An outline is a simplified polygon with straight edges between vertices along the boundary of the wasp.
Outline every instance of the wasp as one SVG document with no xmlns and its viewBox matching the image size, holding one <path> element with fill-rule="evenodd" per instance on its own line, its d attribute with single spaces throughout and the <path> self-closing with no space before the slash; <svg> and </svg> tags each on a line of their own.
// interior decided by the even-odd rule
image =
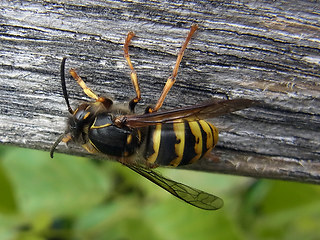
<svg viewBox="0 0 320 240">
<path fill-rule="evenodd" d="M 175 82 L 181 60 L 191 38 L 198 26 L 193 24 L 178 54 L 172 74 L 168 79 L 157 102 L 154 107 L 148 106 L 143 114 L 134 114 L 135 107 L 141 98 L 137 75 L 130 58 L 129 51 L 130 42 L 134 36 L 134 32 L 129 32 L 124 42 L 124 56 L 131 71 L 130 77 L 135 90 L 136 96 L 129 103 L 127 108 L 120 107 L 110 99 L 96 95 L 85 83 L 74 69 L 70 69 L 70 74 L 81 87 L 86 95 L 95 101 L 80 104 L 74 111 L 70 105 L 65 80 L 65 66 L 66 58 L 63 58 L 61 65 L 61 84 L 64 97 L 69 113 L 67 130 L 59 137 L 52 147 L 50 153 L 52 158 L 55 149 L 61 141 L 66 142 L 72 141 L 80 145 L 90 153 L 112 157 L 131 169 L 164 189 L 176 197 L 198 208 L 209 210 L 215 210 L 223 207 L 223 200 L 218 197 L 167 178 L 152 169 L 161 166 L 171 166 L 175 167 L 193 163 L 202 158 L 214 148 L 218 140 L 218 129 L 209 122 L 205 120 L 249 107 L 253 105 L 256 101 L 247 99 L 221 100 L 211 100 L 192 106 L 163 111 L 159 111 L 169 91 Z"/>
</svg>

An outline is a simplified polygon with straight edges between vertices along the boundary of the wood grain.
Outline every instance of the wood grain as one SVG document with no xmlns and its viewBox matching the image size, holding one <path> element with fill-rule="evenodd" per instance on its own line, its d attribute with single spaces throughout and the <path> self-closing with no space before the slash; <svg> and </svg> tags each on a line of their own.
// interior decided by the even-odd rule
<svg viewBox="0 0 320 240">
<path fill-rule="evenodd" d="M 165 102 L 163 109 L 171 109 L 177 106 L 187 106 L 212 98 L 247 98 L 261 101 L 261 105 L 211 120 L 221 128 L 220 140 L 217 148 L 208 159 L 188 167 L 193 169 L 259 177 L 285 179 L 308 182 L 320 183 L 320 9 L 320 5 L 315 1 L 238 1 L 234 3 L 227 1 L 86 1 L 0 1 L 0 8 L 0 143 L 38 149 L 48 150 L 59 135 L 64 131 L 67 112 L 59 81 L 59 66 L 63 56 L 68 56 L 67 67 L 74 67 L 96 93 L 110 97 L 120 102 L 129 100 L 136 95 L 130 82 L 129 70 L 123 57 L 123 43 L 127 32 L 133 30 L 136 34 L 130 47 L 130 53 L 140 81 L 142 94 L 141 111 L 147 106 L 155 103 L 174 65 L 177 53 L 192 23 L 199 23 L 199 29 L 193 37 L 182 61 L 177 80 Z M 73 80 L 69 79 L 67 85 L 72 106 L 88 99 Z M 81 148 L 59 145 L 58 151 L 76 154 L 85 154 Z"/>
</svg>

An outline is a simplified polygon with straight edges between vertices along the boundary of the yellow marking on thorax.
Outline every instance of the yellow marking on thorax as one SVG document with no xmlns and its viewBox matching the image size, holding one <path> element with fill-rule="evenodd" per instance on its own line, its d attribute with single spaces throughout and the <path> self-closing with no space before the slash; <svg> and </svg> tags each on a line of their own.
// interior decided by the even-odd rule
<svg viewBox="0 0 320 240">
<path fill-rule="evenodd" d="M 195 137 L 196 140 L 194 148 L 196 155 L 193 159 L 191 159 L 190 163 L 192 163 L 196 161 L 201 157 L 202 153 L 202 145 L 203 143 L 201 130 L 199 125 L 198 122 L 194 121 L 190 121 L 192 122 L 188 122 L 190 129 L 192 133 Z"/>
<path fill-rule="evenodd" d="M 175 133 L 176 137 L 176 140 L 179 142 L 175 144 L 175 152 L 177 156 L 175 159 L 170 162 L 170 165 L 175 167 L 179 165 L 183 157 L 183 155 L 185 144 L 185 124 L 183 123 L 173 123 L 173 129 Z"/>
<path fill-rule="evenodd" d="M 93 129 L 97 129 L 107 127 L 111 125 L 113 124 L 109 123 L 102 125 L 97 126 L 95 125 L 96 121 L 96 117 L 94 121 L 94 122 L 90 128 Z"/>
<path fill-rule="evenodd" d="M 161 137 L 161 124 L 157 124 L 152 136 L 153 146 L 154 153 L 150 156 L 148 157 L 147 161 L 150 163 L 155 163 L 156 160 L 159 152 Z"/>
<path fill-rule="evenodd" d="M 212 148 L 213 146 L 213 138 L 211 129 L 207 122 L 203 120 L 200 120 L 199 123 L 204 131 L 206 132 L 207 137 L 206 141 L 206 145 L 207 149 Z"/>
<path fill-rule="evenodd" d="M 107 127 L 113 124 L 109 123 L 107 124 L 97 126 L 93 125 L 92 124 L 91 129 L 97 129 Z"/>
</svg>

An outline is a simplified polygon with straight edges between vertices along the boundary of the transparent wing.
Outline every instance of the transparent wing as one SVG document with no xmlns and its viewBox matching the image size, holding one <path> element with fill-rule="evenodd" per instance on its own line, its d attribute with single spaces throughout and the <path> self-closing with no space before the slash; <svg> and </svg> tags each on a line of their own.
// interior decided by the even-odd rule
<svg viewBox="0 0 320 240">
<path fill-rule="evenodd" d="M 182 200 L 196 207 L 207 210 L 217 210 L 223 206 L 223 200 L 220 198 L 211 194 L 202 191 L 172 180 L 164 177 L 160 174 L 156 172 L 149 169 L 144 168 L 140 166 L 126 165 L 131 169 L 141 175 L 148 179 L 152 182 L 161 187 L 173 195 Z"/>
<path fill-rule="evenodd" d="M 206 119 L 224 115 L 228 113 L 240 110 L 251 106 L 258 103 L 257 101 L 247 99 L 219 100 L 214 99 L 197 105 L 181 108 L 170 110 L 144 114 L 138 114 L 119 116 L 114 122 L 120 126 L 124 126 L 123 125 L 134 128 L 157 124 L 161 123 L 165 123 L 176 122 L 186 120 L 191 121 L 201 119 Z"/>
</svg>

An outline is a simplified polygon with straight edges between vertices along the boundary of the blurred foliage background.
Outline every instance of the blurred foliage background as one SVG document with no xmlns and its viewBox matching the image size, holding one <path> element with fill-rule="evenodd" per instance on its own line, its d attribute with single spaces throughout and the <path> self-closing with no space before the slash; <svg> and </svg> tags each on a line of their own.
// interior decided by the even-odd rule
<svg viewBox="0 0 320 240">
<path fill-rule="evenodd" d="M 119 240 L 146 239 L 164 240 L 189 239 L 269 239 L 320 239 L 320 188 L 316 185 L 270 180 L 257 180 L 249 178 L 173 169 L 161 169 L 162 174 L 178 181 L 222 197 L 226 205 L 218 211 L 205 211 L 191 206 L 175 198 L 157 186 L 118 163 L 110 161 L 100 161 L 60 154 L 56 154 L 52 160 L 47 152 L 4 146 L 0 146 L 0 185 L 1 189 L 0 208 L 0 239 L 34 240 L 91 239 L 115 239 Z"/>
</svg>

